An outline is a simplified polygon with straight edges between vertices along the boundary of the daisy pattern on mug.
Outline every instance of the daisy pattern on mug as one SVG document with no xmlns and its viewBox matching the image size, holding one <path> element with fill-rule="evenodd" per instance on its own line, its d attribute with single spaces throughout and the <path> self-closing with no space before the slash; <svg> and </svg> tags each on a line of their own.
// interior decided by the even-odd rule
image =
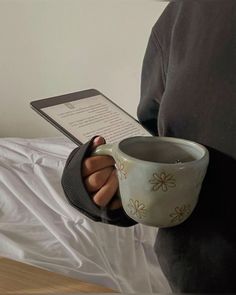
<svg viewBox="0 0 236 295">
<path fill-rule="evenodd" d="M 146 216 L 146 211 L 147 211 L 144 204 L 141 202 L 137 200 L 130 199 L 129 202 L 128 207 L 131 215 L 132 214 L 134 216 L 139 217 L 137 218 L 141 219 Z"/>
<path fill-rule="evenodd" d="M 178 223 L 184 220 L 191 212 L 191 206 L 189 205 L 183 205 L 182 206 L 178 206 L 174 209 L 174 213 L 173 211 L 169 216 L 171 217 L 171 223 Z"/>
<path fill-rule="evenodd" d="M 176 185 L 176 181 L 173 175 L 167 173 L 163 171 L 162 172 L 158 174 L 157 172 L 153 173 L 153 175 L 152 179 L 149 180 L 150 183 L 153 184 L 152 189 L 153 191 L 157 191 L 161 189 L 163 192 L 167 192 L 169 188 L 174 188 Z"/>
<path fill-rule="evenodd" d="M 117 158 L 115 166 L 116 166 L 117 172 L 120 179 L 122 180 L 127 178 L 127 169 L 125 163 L 125 162 L 118 158 Z"/>
</svg>

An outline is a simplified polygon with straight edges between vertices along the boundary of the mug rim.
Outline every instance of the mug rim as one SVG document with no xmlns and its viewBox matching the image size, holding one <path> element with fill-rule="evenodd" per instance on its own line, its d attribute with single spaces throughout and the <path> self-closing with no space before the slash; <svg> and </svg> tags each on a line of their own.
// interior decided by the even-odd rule
<svg viewBox="0 0 236 295">
<path fill-rule="evenodd" d="M 169 166 L 169 165 L 174 166 L 178 166 L 178 167 L 182 164 L 182 165 L 187 166 L 191 165 L 195 163 L 199 163 L 205 160 L 205 159 L 209 159 L 209 152 L 207 148 L 203 145 L 194 141 L 189 140 L 175 137 L 157 136 L 134 136 L 132 137 L 126 138 L 122 140 L 118 143 L 118 148 L 120 153 L 125 157 L 137 161 L 141 163 L 147 163 L 155 165 L 158 164 Z M 203 152 L 203 156 L 201 156 L 201 158 L 186 162 L 182 163 L 180 162 L 172 163 L 155 162 L 139 159 L 134 157 L 127 154 L 121 150 L 120 145 L 121 143 L 126 142 L 132 141 L 136 139 L 145 139 L 146 141 L 147 137 L 149 141 L 159 141 L 166 142 L 181 143 L 186 145 L 191 146 L 198 150 L 200 150 Z"/>
</svg>

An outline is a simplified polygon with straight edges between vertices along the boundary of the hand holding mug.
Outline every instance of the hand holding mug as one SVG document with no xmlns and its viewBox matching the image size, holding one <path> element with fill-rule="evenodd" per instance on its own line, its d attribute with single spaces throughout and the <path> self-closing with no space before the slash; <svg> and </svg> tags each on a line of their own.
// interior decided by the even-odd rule
<svg viewBox="0 0 236 295">
<path fill-rule="evenodd" d="M 120 195 L 123 207 L 128 216 L 140 223 L 153 226 L 162 227 L 169 227 L 177 225 L 181 223 L 188 218 L 193 211 L 198 201 L 199 193 L 201 189 L 202 182 L 205 176 L 209 160 L 209 153 L 205 147 L 197 143 L 187 140 L 170 137 L 131 137 L 114 144 L 106 144 L 98 146 L 92 155 L 107 155 L 113 157 L 115 161 L 118 175 Z"/>
<path fill-rule="evenodd" d="M 118 189 L 118 181 L 116 173 L 116 170 L 114 166 L 115 162 L 113 158 L 109 156 L 98 156 L 94 157 L 89 157 L 84 160 L 82 170 L 85 186 L 88 192 L 92 197 L 95 204 L 101 207 L 105 207 L 107 206 L 111 209 L 117 209 L 122 207 L 121 200 L 114 197 Z M 105 143 L 105 140 L 101 137 L 95 137 L 93 144 L 92 149 L 94 149 L 100 145 Z"/>
</svg>

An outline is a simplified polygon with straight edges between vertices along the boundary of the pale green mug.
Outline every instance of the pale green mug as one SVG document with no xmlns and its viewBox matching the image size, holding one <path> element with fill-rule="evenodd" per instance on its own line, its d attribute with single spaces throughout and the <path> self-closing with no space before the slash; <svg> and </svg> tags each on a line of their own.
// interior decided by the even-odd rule
<svg viewBox="0 0 236 295">
<path fill-rule="evenodd" d="M 159 227 L 169 227 L 178 225 L 187 219 L 193 211 L 197 203 L 203 180 L 205 176 L 209 161 L 209 155 L 208 151 L 203 145 L 187 140 L 170 137 L 156 137 L 142 136 L 140 137 L 131 137 L 114 144 L 107 144 L 101 145 L 94 150 L 93 155 L 108 155 L 113 157 L 116 163 L 117 172 L 119 181 L 119 187 L 120 195 L 123 207 L 127 215 L 138 222 L 147 225 Z"/>
</svg>

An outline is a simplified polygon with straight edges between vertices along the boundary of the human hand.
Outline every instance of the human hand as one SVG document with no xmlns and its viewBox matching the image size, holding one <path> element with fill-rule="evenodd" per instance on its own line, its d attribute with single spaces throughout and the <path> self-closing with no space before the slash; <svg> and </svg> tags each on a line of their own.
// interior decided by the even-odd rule
<svg viewBox="0 0 236 295">
<path fill-rule="evenodd" d="M 117 209 L 122 207 L 120 199 L 116 198 L 115 195 L 118 189 L 118 181 L 114 164 L 116 163 L 113 158 L 109 156 L 92 156 L 85 159 L 82 166 L 82 175 L 84 180 L 85 186 L 87 190 L 92 197 L 95 204 L 99 206 L 104 207 L 108 206 L 109 209 Z M 93 142 L 92 149 L 94 149 L 98 146 L 105 143 L 105 139 L 99 136 L 95 138 Z"/>
</svg>

